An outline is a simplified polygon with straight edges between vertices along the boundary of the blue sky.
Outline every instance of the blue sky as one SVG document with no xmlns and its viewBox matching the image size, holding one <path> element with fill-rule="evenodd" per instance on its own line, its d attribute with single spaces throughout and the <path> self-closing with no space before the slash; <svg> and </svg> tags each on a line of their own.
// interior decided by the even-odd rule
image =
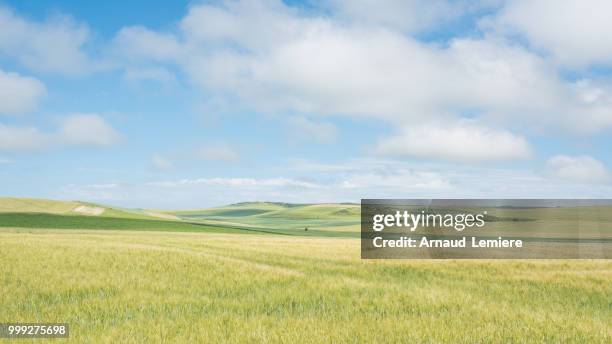
<svg viewBox="0 0 612 344">
<path fill-rule="evenodd" d="M 131 207 L 192 208 L 246 201 L 337 202 L 379 197 L 393 198 L 476 197 L 499 198 L 611 198 L 612 192 L 611 154 L 612 100 L 612 47 L 603 43 L 612 40 L 612 25 L 606 17 L 612 7 L 607 1 L 422 1 L 376 0 L 290 1 L 254 0 L 250 1 L 145 1 L 84 3 L 80 1 L 0 1 L 0 195 L 83 200 Z"/>
</svg>

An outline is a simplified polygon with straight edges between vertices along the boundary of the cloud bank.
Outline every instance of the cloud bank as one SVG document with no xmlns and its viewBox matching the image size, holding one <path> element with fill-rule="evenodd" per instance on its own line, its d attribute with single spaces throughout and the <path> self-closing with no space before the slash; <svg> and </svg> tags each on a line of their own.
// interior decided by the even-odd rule
<svg viewBox="0 0 612 344">
<path fill-rule="evenodd" d="M 123 28 L 114 40 L 116 51 L 128 61 L 176 67 L 205 94 L 238 99 L 249 108 L 264 113 L 292 113 L 373 118 L 398 126 L 397 138 L 383 140 L 380 145 L 391 151 L 406 151 L 403 142 L 412 142 L 413 138 L 399 138 L 407 132 L 404 128 L 417 121 L 431 127 L 444 123 L 460 123 L 467 118 L 475 122 L 479 129 L 470 129 L 475 136 L 469 142 L 471 150 L 498 135 L 502 145 L 517 145 L 511 149 L 499 147 L 499 154 L 467 153 L 447 149 L 448 141 L 425 138 L 419 142 L 428 142 L 436 157 L 456 160 L 470 157 L 481 160 L 497 160 L 528 157 L 528 137 L 510 132 L 572 132 L 584 135 L 608 129 L 612 124 L 612 85 L 609 81 L 585 77 L 572 80 L 564 79 L 554 60 L 508 38 L 512 33 L 511 27 L 530 37 L 537 45 L 539 35 L 530 34 L 529 18 L 523 20 L 532 7 L 531 2 L 507 3 L 499 12 L 483 21 L 480 26 L 484 34 L 480 37 L 456 37 L 443 44 L 421 41 L 406 33 L 422 30 L 435 23 L 450 21 L 479 9 L 500 6 L 497 2 L 483 2 L 471 5 L 467 2 L 423 1 L 389 2 L 374 12 L 372 1 L 336 2 L 331 6 L 340 16 L 313 15 L 278 1 L 227 1 L 216 4 L 193 5 L 174 31 L 156 31 L 140 26 Z M 606 52 L 586 54 L 581 64 L 612 60 L 612 55 Z M 447 124 L 434 131 L 441 135 L 449 133 L 457 137 L 469 130 L 460 124 L 453 129 Z M 540 6 L 555 9 L 544 17 L 562 22 L 568 10 L 563 6 Z M 496 132 L 494 126 L 506 126 L 506 133 Z M 416 19 L 414 8 L 418 8 L 425 14 Z M 606 28 L 599 23 L 591 31 L 598 32 Z M 556 23 L 547 29 L 545 23 L 543 30 L 556 31 Z M 589 30 L 583 37 L 592 37 Z M 388 147 L 396 142 L 399 147 Z"/>
<path fill-rule="evenodd" d="M 42 82 L 37 79 L 30 77 L 26 77 L 14 72 L 6 72 L 0 69 L 0 114 L 17 115 L 30 112 L 36 108 L 41 99 L 46 93 L 46 88 Z"/>
<path fill-rule="evenodd" d="M 85 45 L 90 38 L 90 31 L 86 25 L 78 23 L 68 16 L 56 15 L 42 22 L 32 21 L 19 16 L 7 8 L 0 6 L 0 23 L 2 23 L 2 30 L 0 30 L 0 54 L 10 57 L 25 67 L 35 71 L 68 75 L 80 75 L 96 70 L 94 64 L 85 50 Z"/>
</svg>

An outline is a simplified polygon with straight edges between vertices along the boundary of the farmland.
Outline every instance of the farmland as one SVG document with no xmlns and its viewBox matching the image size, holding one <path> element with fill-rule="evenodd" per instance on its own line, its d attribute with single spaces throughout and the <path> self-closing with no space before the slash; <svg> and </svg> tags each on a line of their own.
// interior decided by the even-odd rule
<svg viewBox="0 0 612 344">
<path fill-rule="evenodd" d="M 0 227 L 11 227 L 35 229 L 40 228 L 50 229 L 151 230 L 197 232 L 256 233 L 301 236 L 344 237 L 359 237 L 359 207 L 355 205 L 295 205 L 271 203 L 245 203 L 210 209 L 171 212 L 167 211 L 136 209 L 125 209 L 85 203 L 30 199 L 0 198 Z M 98 216 L 76 211 L 84 207 L 104 210 Z"/>
<path fill-rule="evenodd" d="M 298 343 L 327 342 L 471 342 L 575 342 L 608 343 L 612 337 L 609 324 L 612 317 L 612 263 L 608 260 L 531 260 L 515 261 L 395 260 L 365 261 L 360 259 L 359 239 L 349 237 L 328 237 L 325 233 L 352 233 L 345 228 L 355 217 L 347 205 L 305 206 L 293 207 L 269 204 L 238 205 L 224 209 L 176 212 L 180 220 L 154 219 L 142 212 L 117 209 L 114 217 L 71 214 L 72 203 L 59 213 L 17 212 L 12 208 L 0 216 L 0 321 L 46 322 L 66 322 L 71 325 L 69 342 L 271 342 Z M 312 227 L 307 231 L 290 225 L 290 216 Z M 275 208 L 264 212 L 231 212 L 257 208 Z M 265 226 L 276 216 L 282 221 L 275 226 Z M 185 214 L 201 214 L 199 220 Z M 190 223 L 216 222 L 220 225 Z"/>
</svg>

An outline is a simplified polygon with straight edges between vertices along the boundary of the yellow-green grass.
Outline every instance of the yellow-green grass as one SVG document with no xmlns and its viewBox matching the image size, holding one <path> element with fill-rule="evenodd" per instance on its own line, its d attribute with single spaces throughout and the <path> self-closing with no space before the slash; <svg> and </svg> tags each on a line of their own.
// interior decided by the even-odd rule
<svg viewBox="0 0 612 344">
<path fill-rule="evenodd" d="M 76 208 L 82 204 L 81 202 L 71 201 L 61 201 L 41 199 L 23 198 L 0 198 L 0 213 L 5 212 L 33 212 L 57 214 L 64 214 L 71 213 Z"/>
<path fill-rule="evenodd" d="M 496 261 L 364 261 L 359 259 L 359 241 L 355 239 L 303 238 L 268 235 L 107 231 L 25 230 L 2 228 L 0 236 L 0 322 L 69 322 L 71 337 L 67 342 L 135 343 L 148 342 L 341 343 L 436 342 L 451 343 L 566 343 L 609 343 L 611 339 L 612 299 L 612 262 L 604 260 Z"/>
<path fill-rule="evenodd" d="M 162 219 L 164 218 L 153 216 L 143 211 L 124 209 L 91 203 L 76 201 L 63 201 L 43 199 L 8 197 L 0 197 L 0 214 L 7 213 L 35 213 L 61 215 L 78 216 L 106 217 L 119 218 L 144 219 Z M 104 210 L 101 214 L 92 215 L 78 210 L 81 207 Z"/>
</svg>

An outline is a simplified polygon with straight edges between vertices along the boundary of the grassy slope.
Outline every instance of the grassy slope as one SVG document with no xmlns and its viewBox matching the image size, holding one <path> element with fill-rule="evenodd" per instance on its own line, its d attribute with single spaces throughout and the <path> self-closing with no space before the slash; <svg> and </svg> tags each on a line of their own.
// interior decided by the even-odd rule
<svg viewBox="0 0 612 344">
<path fill-rule="evenodd" d="M 83 204 L 79 202 L 69 201 L 60 201 L 39 199 L 23 198 L 0 198 L 0 213 L 10 212 L 13 213 L 17 212 L 32 213 L 36 212 L 40 213 L 61 214 L 70 214 L 74 209 Z"/>
<path fill-rule="evenodd" d="M 144 213 L 119 208 L 78 201 L 62 201 L 42 199 L 22 198 L 0 198 L 0 214 L 5 213 L 39 213 L 60 215 L 79 216 L 106 217 L 121 218 L 144 219 L 157 219 Z M 80 206 L 103 208 L 105 210 L 100 216 L 89 215 L 85 215 L 74 210 Z"/>
<path fill-rule="evenodd" d="M 612 261 L 364 261 L 359 258 L 358 240 L 198 233 L 150 233 L 89 231 L 81 233 L 70 231 L 23 233 L 2 230 L 0 234 L 0 321 L 56 321 L 70 323 L 71 338 L 66 342 L 237 342 L 275 342 L 294 343 L 339 342 L 379 343 L 402 342 L 470 343 L 485 342 L 544 343 L 609 343 L 612 337 L 609 321 L 612 317 L 609 298 L 612 293 Z"/>
<path fill-rule="evenodd" d="M 27 229 L 79 229 L 132 230 L 165 231 L 236 233 L 245 231 L 237 228 L 228 228 L 227 226 L 201 225 L 187 223 L 179 220 L 170 220 L 147 215 L 145 212 L 128 210 L 89 203 L 73 201 L 62 201 L 22 198 L 0 198 L 0 228 L 5 227 Z M 104 214 L 98 216 L 92 215 L 85 215 L 74 210 L 80 206 L 105 208 Z"/>
<path fill-rule="evenodd" d="M 359 232 L 359 206 L 352 204 L 307 204 L 301 205 L 276 203 L 255 202 L 237 204 L 224 207 L 198 210 L 182 211 L 171 213 L 185 219 L 210 223 L 246 226 L 256 228 L 265 228 L 287 232 L 296 232 L 303 231 L 307 227 L 309 231 L 322 232 L 334 232 L 355 233 Z"/>
</svg>

